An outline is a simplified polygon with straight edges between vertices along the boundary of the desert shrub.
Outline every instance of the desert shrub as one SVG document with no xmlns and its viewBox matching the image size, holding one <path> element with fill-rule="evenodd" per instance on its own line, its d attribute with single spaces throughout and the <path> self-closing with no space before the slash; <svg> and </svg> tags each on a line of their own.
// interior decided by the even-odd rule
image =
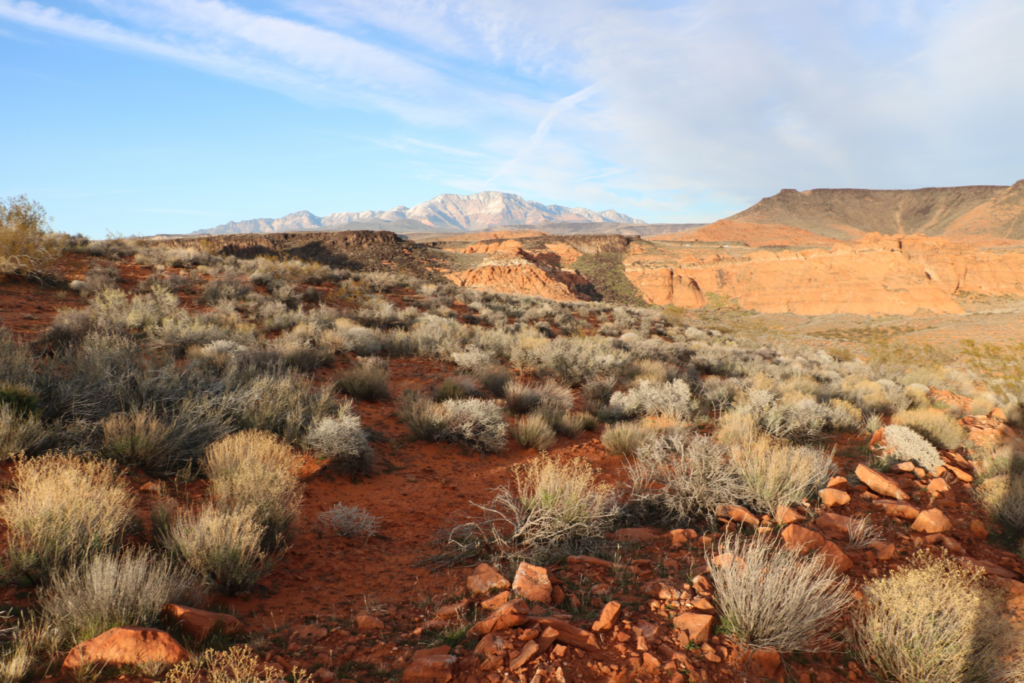
<svg viewBox="0 0 1024 683">
<path fill-rule="evenodd" d="M 832 430 L 848 432 L 857 430 L 861 426 L 863 418 L 861 410 L 849 402 L 842 399 L 835 398 L 830 401 L 828 406 L 829 410 L 829 426 Z"/>
<path fill-rule="evenodd" d="M 477 398 L 451 399 L 435 405 L 426 395 L 406 391 L 397 415 L 408 426 L 415 439 L 461 443 L 484 453 L 491 453 L 503 450 L 506 442 L 507 426 L 498 403 Z"/>
<path fill-rule="evenodd" d="M 0 403 L 0 463 L 20 452 L 24 452 L 31 455 L 41 451 L 50 440 L 49 428 L 34 413 L 25 413 L 5 403 Z"/>
<path fill-rule="evenodd" d="M 5 385 L 26 386 L 31 385 L 35 372 L 35 364 L 30 349 L 19 341 L 4 327 L 0 327 L 0 383 Z"/>
<path fill-rule="evenodd" d="M 513 468 L 512 485 L 499 488 L 495 499 L 485 508 L 497 517 L 491 527 L 492 541 L 497 549 L 507 554 L 518 555 L 537 563 L 546 563 L 568 555 L 587 551 L 600 543 L 613 524 L 618 510 L 612 486 L 598 481 L 596 471 L 583 459 L 563 460 L 540 458 Z"/>
<path fill-rule="evenodd" d="M 28 616 L 11 626 L 3 628 L 0 634 L 0 683 L 21 683 L 29 678 L 41 653 L 53 653 L 60 647 L 59 642 L 60 634 L 53 626 L 45 623 L 39 617 Z M 0 615 L 4 618 L 13 620 L 9 612 Z"/>
<path fill-rule="evenodd" d="M 725 631 L 741 642 L 756 648 L 773 648 L 780 652 L 813 651 L 829 649 L 828 635 L 851 603 L 847 579 L 836 573 L 827 557 L 822 555 L 803 557 L 788 550 L 762 535 L 756 535 L 748 539 L 730 534 L 717 547 L 718 556 L 731 555 L 731 561 L 712 562 L 708 557 L 710 575 L 717 589 L 716 602 Z"/>
<path fill-rule="evenodd" d="M 116 472 L 111 463 L 99 461 L 82 461 L 67 455 L 51 455 L 29 460 L 19 459 L 14 466 L 16 489 L 9 491 L 0 504 L 0 515 L 7 524 L 8 558 L 12 568 L 37 580 L 45 579 L 68 566 L 84 562 L 96 554 L 117 548 L 132 517 L 133 496 L 116 478 Z"/>
<path fill-rule="evenodd" d="M 549 380 L 539 385 L 530 385 L 518 380 L 507 383 L 504 390 L 506 406 L 512 414 L 522 414 L 538 409 L 553 413 L 566 412 L 572 409 L 574 398 L 571 389 L 560 385 L 556 382 Z"/>
<path fill-rule="evenodd" d="M 876 541 L 881 541 L 884 537 L 882 533 L 871 521 L 869 516 L 859 516 L 851 519 L 847 526 L 849 541 L 849 547 L 856 549 L 862 549 L 866 548 Z"/>
<path fill-rule="evenodd" d="M 371 401 L 383 400 L 389 397 L 388 388 L 390 377 L 386 361 L 376 358 L 372 358 L 359 361 L 351 368 L 341 372 L 336 376 L 335 388 L 355 398 Z"/>
<path fill-rule="evenodd" d="M 219 509 L 231 511 L 241 509 L 249 509 L 254 520 L 265 528 L 264 547 L 274 549 L 283 544 L 287 530 L 299 511 L 301 500 L 301 488 L 297 474 L 301 463 L 292 450 L 270 433 L 252 430 L 232 434 L 210 445 L 202 462 L 202 468 L 210 482 L 209 492 L 212 500 Z"/>
<path fill-rule="evenodd" d="M 560 382 L 571 387 L 578 387 L 594 377 L 613 375 L 615 370 L 623 365 L 626 359 L 625 353 L 612 347 L 607 343 L 591 337 L 567 337 L 561 336 L 538 348 L 536 360 L 539 369 L 542 373 L 554 375 Z"/>
<path fill-rule="evenodd" d="M 911 428 L 938 448 L 949 450 L 959 447 L 967 437 L 966 433 L 956 420 L 946 413 L 938 410 L 923 409 L 925 410 L 907 410 L 895 414 L 892 419 L 892 423 Z"/>
<path fill-rule="evenodd" d="M 504 388 L 508 383 L 513 375 L 503 366 L 497 364 L 492 366 L 486 366 L 475 371 L 475 377 L 486 390 L 496 397 L 500 398 L 504 398 Z"/>
<path fill-rule="evenodd" d="M 117 626 L 154 626 L 167 602 L 193 604 L 201 595 L 201 578 L 190 570 L 177 565 L 169 558 L 155 556 L 150 550 L 126 550 L 119 554 L 103 553 L 78 566 L 71 567 L 55 576 L 39 597 L 40 609 L 45 620 L 57 627 L 65 643 L 73 644 L 86 640 Z"/>
<path fill-rule="evenodd" d="M 171 426 L 160 419 L 150 410 L 134 409 L 127 413 L 116 413 L 104 418 L 100 425 L 102 434 L 101 451 L 105 456 L 123 464 L 136 466 L 149 471 L 165 470 L 168 462 L 173 457 L 178 441 Z"/>
<path fill-rule="evenodd" d="M 440 402 L 451 399 L 464 399 L 478 395 L 476 384 L 472 378 L 464 376 L 445 377 L 442 383 L 433 389 L 432 395 L 435 402 Z"/>
<path fill-rule="evenodd" d="M 759 424 L 763 431 L 777 438 L 801 442 L 819 439 L 832 418 L 832 411 L 811 398 L 802 398 L 789 403 L 779 401 L 772 404 L 758 414 Z"/>
<path fill-rule="evenodd" d="M 167 674 L 164 680 L 168 683 L 272 683 L 281 679 L 280 670 L 266 666 L 264 661 L 246 645 L 236 645 L 225 651 L 206 650 L 202 655 L 193 657 L 174 666 Z M 304 670 L 293 668 L 287 679 L 296 683 L 313 683 L 314 679 Z"/>
<path fill-rule="evenodd" d="M 637 450 L 635 456 L 625 467 L 629 483 L 629 493 L 626 511 L 637 523 L 678 524 L 687 523 L 698 517 L 713 518 L 719 506 L 736 503 L 747 497 L 748 491 L 728 458 L 728 448 L 716 443 L 709 437 L 678 434 L 666 434 L 653 438 L 649 438 Z"/>
<path fill-rule="evenodd" d="M 209 281 L 204 285 L 200 299 L 202 303 L 210 305 L 224 299 L 232 300 L 243 299 L 253 291 L 251 287 L 244 283 L 233 279 L 228 279 L 216 278 Z"/>
<path fill-rule="evenodd" d="M 629 419 L 641 416 L 659 416 L 675 420 L 684 420 L 691 416 L 696 406 L 689 387 L 684 380 L 678 379 L 670 382 L 658 383 L 647 380 L 641 380 L 632 388 L 625 392 L 615 392 L 610 398 L 607 412 L 616 417 Z"/>
<path fill-rule="evenodd" d="M 865 419 L 865 430 L 873 435 L 878 429 L 884 428 L 885 424 L 882 415 L 875 413 L 871 413 Z"/>
<path fill-rule="evenodd" d="M 721 416 L 719 423 L 718 438 L 721 443 L 729 445 L 741 445 L 755 441 L 760 433 L 758 423 L 754 416 L 748 411 L 736 409 L 728 412 Z"/>
<path fill-rule="evenodd" d="M 929 396 L 930 390 L 927 385 L 918 383 L 914 383 L 907 385 L 904 389 L 904 395 L 909 400 L 911 408 L 916 409 L 926 408 L 930 406 Z"/>
<path fill-rule="evenodd" d="M 884 577 L 866 582 L 862 587 L 864 597 L 853 609 L 849 641 L 865 666 L 876 665 L 884 676 L 908 683 L 957 683 L 968 680 L 1010 680 L 999 676 L 1002 656 L 1011 652 L 1009 640 L 1011 631 L 1003 616 L 1002 600 L 986 584 L 981 571 L 944 555 L 938 557 L 923 551 L 913 557 L 908 564 L 893 571 Z"/>
<path fill-rule="evenodd" d="M 762 438 L 731 447 L 731 460 L 741 478 L 749 489 L 756 509 L 763 513 L 774 514 L 780 505 L 788 506 L 801 501 L 827 484 L 835 469 L 830 453 L 820 449 L 804 446 L 793 446 L 766 438 Z"/>
<path fill-rule="evenodd" d="M 25 384 L 0 383 L 0 407 L 7 406 L 17 415 L 39 414 L 39 397 L 32 387 Z"/>
<path fill-rule="evenodd" d="M 83 299 L 88 297 L 88 295 L 110 288 L 115 287 L 119 277 L 119 270 L 115 267 L 111 267 L 93 266 L 86 274 L 83 280 L 74 280 L 68 285 L 68 289 L 77 292 Z"/>
<path fill-rule="evenodd" d="M 515 421 L 510 431 L 513 438 L 524 448 L 531 448 L 541 451 L 545 451 L 556 441 L 556 434 L 543 415 L 536 413 L 521 416 Z"/>
<path fill-rule="evenodd" d="M 898 425 L 888 425 L 884 431 L 886 446 L 892 451 L 891 456 L 898 461 L 912 461 L 929 472 L 933 472 L 940 466 L 944 464 L 937 450 L 917 432 L 909 427 Z"/>
<path fill-rule="evenodd" d="M 240 427 L 270 431 L 279 435 L 288 443 L 298 443 L 314 424 L 336 411 L 338 404 L 329 385 L 318 386 L 310 379 L 291 371 L 259 374 L 233 388 L 231 399 L 235 420 Z"/>
<path fill-rule="evenodd" d="M 990 394 L 988 395 L 975 396 L 972 400 L 970 406 L 970 414 L 978 416 L 987 416 L 996 408 L 997 402 L 994 396 Z"/>
<path fill-rule="evenodd" d="M 655 437 L 657 433 L 655 429 L 639 421 L 629 421 L 606 426 L 601 438 L 601 443 L 612 454 L 624 457 L 631 457 L 649 440 Z"/>
<path fill-rule="evenodd" d="M 259 580 L 268 568 L 268 556 L 261 546 L 265 529 L 256 521 L 252 509 L 221 510 L 213 506 L 208 506 L 194 512 L 180 514 L 171 522 L 162 542 L 177 560 L 197 573 L 212 587 L 228 596 L 249 589 Z"/>
<path fill-rule="evenodd" d="M 574 438 L 579 435 L 582 431 L 595 429 L 598 424 L 597 418 L 593 415 L 587 412 L 574 411 L 557 415 L 552 425 L 555 431 L 560 435 L 570 438 Z"/>
<path fill-rule="evenodd" d="M 452 361 L 458 366 L 466 371 L 475 372 L 485 368 L 494 366 L 496 362 L 494 354 L 484 349 L 482 349 L 474 345 L 470 345 L 464 351 L 452 353 Z"/>
<path fill-rule="evenodd" d="M 52 264 L 61 253 L 61 240 L 50 232 L 48 216 L 42 206 L 37 202 L 29 200 L 24 194 L 0 202 L 0 274 L 17 272 L 26 273 L 40 271 Z"/>
<path fill-rule="evenodd" d="M 977 488 L 978 497 L 990 515 L 1010 531 L 1017 534 L 1024 534 L 1024 474 L 1015 471 L 1010 473 L 987 477 Z"/>
<path fill-rule="evenodd" d="M 378 335 L 371 330 L 355 324 L 344 318 L 340 318 L 335 321 L 334 340 L 333 345 L 337 350 L 351 352 L 359 356 L 370 356 L 380 353 L 382 349 L 382 343 Z"/>
<path fill-rule="evenodd" d="M 339 406 L 335 415 L 322 417 L 311 428 L 304 441 L 306 447 L 316 452 L 329 461 L 335 467 L 350 474 L 362 474 L 372 472 L 376 458 L 359 416 L 353 411 L 351 400 L 347 400 Z"/>
<path fill-rule="evenodd" d="M 741 382 L 735 378 L 724 378 L 712 375 L 705 378 L 701 385 L 701 392 L 704 399 L 717 411 L 722 412 L 735 401 L 741 392 Z"/>
<path fill-rule="evenodd" d="M 351 537 L 365 536 L 370 537 L 375 535 L 379 532 L 381 524 L 380 518 L 374 516 L 362 508 L 346 506 L 342 503 L 338 503 L 329 510 L 318 514 L 319 522 L 328 527 L 335 533 L 342 536 Z"/>
</svg>

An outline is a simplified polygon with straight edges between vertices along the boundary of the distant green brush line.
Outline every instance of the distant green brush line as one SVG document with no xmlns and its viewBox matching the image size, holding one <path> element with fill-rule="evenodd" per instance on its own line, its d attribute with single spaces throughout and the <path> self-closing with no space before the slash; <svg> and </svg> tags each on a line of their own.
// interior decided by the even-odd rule
<svg viewBox="0 0 1024 683">
<path fill-rule="evenodd" d="M 647 305 L 640 293 L 625 275 L 623 261 L 623 253 L 602 253 L 598 254 L 585 254 L 578 257 L 572 267 L 591 282 L 604 302 L 641 306 Z"/>
</svg>

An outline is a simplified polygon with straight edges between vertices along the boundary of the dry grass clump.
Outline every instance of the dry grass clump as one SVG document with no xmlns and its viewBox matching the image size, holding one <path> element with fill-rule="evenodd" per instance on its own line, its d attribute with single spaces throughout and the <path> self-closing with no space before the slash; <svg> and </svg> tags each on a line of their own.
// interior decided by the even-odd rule
<svg viewBox="0 0 1024 683">
<path fill-rule="evenodd" d="M 476 383 L 471 377 L 463 376 L 445 377 L 442 383 L 433 389 L 432 394 L 434 402 L 441 402 L 451 399 L 463 399 L 473 397 L 479 394 Z"/>
<path fill-rule="evenodd" d="M 598 419 L 589 412 L 574 411 L 557 415 L 552 426 L 558 434 L 570 438 L 574 438 L 579 435 L 582 431 L 587 430 L 591 431 L 595 429 L 599 423 Z"/>
<path fill-rule="evenodd" d="M 731 461 L 736 470 L 749 489 L 756 509 L 764 513 L 773 514 L 780 505 L 788 506 L 801 501 L 824 486 L 835 471 L 835 466 L 829 453 L 817 448 L 790 445 L 763 437 L 747 443 L 731 446 Z"/>
<path fill-rule="evenodd" d="M 1009 473 L 988 477 L 977 488 L 978 497 L 991 516 L 997 520 L 1010 531 L 1016 534 L 1024 534 L 1024 473 L 1013 471 Z"/>
<path fill-rule="evenodd" d="M 408 427 L 415 438 L 422 440 L 462 443 L 482 453 L 494 453 L 505 449 L 507 428 L 501 408 L 496 402 L 476 398 L 450 399 L 437 404 L 424 394 L 408 391 L 404 394 L 397 415 Z"/>
<path fill-rule="evenodd" d="M 24 273 L 37 272 L 49 266 L 61 253 L 61 240 L 50 232 L 48 215 L 38 202 L 28 200 L 25 194 L 0 202 L 0 274 L 20 272 Z"/>
<path fill-rule="evenodd" d="M 376 458 L 359 416 L 353 411 L 351 399 L 347 399 L 339 406 L 335 415 L 320 418 L 313 426 L 305 437 L 304 445 L 330 461 L 332 465 L 345 472 L 356 474 L 368 473 L 372 471 Z"/>
<path fill-rule="evenodd" d="M 357 361 L 355 366 L 338 374 L 335 383 L 335 388 L 354 398 L 370 401 L 386 400 L 389 396 L 388 388 L 390 377 L 387 362 L 379 358 L 368 358 Z"/>
<path fill-rule="evenodd" d="M 658 416 L 676 420 L 688 419 L 694 412 L 696 405 L 688 385 L 684 380 L 678 379 L 669 382 L 659 383 L 644 379 L 626 392 L 615 392 L 610 398 L 607 410 L 615 416 L 629 419 L 641 416 Z"/>
<path fill-rule="evenodd" d="M 556 433 L 548 423 L 547 419 L 540 413 L 531 413 L 517 418 L 510 430 L 512 436 L 523 448 L 531 448 L 541 451 L 545 451 L 556 441 Z"/>
<path fill-rule="evenodd" d="M 338 403 L 329 385 L 318 386 L 309 378 L 293 371 L 291 372 L 260 374 L 245 382 L 233 390 L 231 398 L 234 406 L 235 418 L 240 427 L 270 431 L 279 435 L 288 443 L 298 443 L 320 421 L 329 417 L 338 410 Z"/>
<path fill-rule="evenodd" d="M 601 436 L 601 443 L 611 454 L 625 457 L 633 457 L 644 444 L 657 436 L 657 432 L 654 428 L 639 421 L 622 422 L 607 426 Z"/>
<path fill-rule="evenodd" d="M 19 458 L 14 469 L 15 489 L 8 492 L 0 505 L 0 515 L 7 524 L 8 557 L 11 568 L 36 580 L 45 579 L 64 568 L 84 562 L 94 555 L 116 548 L 132 518 L 133 496 L 125 486 L 116 480 L 116 472 L 112 463 L 80 460 L 70 455 L 51 455 L 29 460 Z"/>
<path fill-rule="evenodd" d="M 911 461 L 931 473 L 944 464 L 938 451 L 915 430 L 908 427 L 897 424 L 887 426 L 884 431 L 886 445 L 891 451 L 889 457 L 898 461 Z"/>
<path fill-rule="evenodd" d="M 829 425 L 832 430 L 846 432 L 852 432 L 858 430 L 861 426 L 863 422 L 863 412 L 851 403 L 842 399 L 835 398 L 830 400 L 828 406 L 830 414 L 829 417 Z"/>
<path fill-rule="evenodd" d="M 687 522 L 697 517 L 712 518 L 720 505 L 731 504 L 746 498 L 749 493 L 728 458 L 728 448 L 718 444 L 709 437 L 678 434 L 666 434 L 648 440 L 638 449 L 635 458 L 625 466 L 630 486 L 627 513 L 641 523 L 676 524 Z"/>
<path fill-rule="evenodd" d="M 362 508 L 346 506 L 342 503 L 337 503 L 333 508 L 318 515 L 319 522 L 328 527 L 335 533 L 342 536 L 351 537 L 365 536 L 370 537 L 375 535 L 379 532 L 381 524 L 381 518 L 372 515 Z"/>
<path fill-rule="evenodd" d="M 54 576 L 51 583 L 40 592 L 39 605 L 44 619 L 58 629 L 64 642 L 70 645 L 88 639 L 117 626 L 151 626 L 155 624 L 165 604 L 169 602 L 193 604 L 202 594 L 200 577 L 189 569 L 177 565 L 169 558 L 155 556 L 150 550 L 126 550 L 120 554 L 100 553 L 84 564 L 72 567 Z"/>
<path fill-rule="evenodd" d="M 8 404 L 0 402 L 0 463 L 22 452 L 33 454 L 41 449 L 50 439 L 49 429 L 36 414 L 23 412 Z"/>
<path fill-rule="evenodd" d="M 946 555 L 937 557 L 922 550 L 906 565 L 879 579 L 869 581 L 862 586 L 864 597 L 852 612 L 850 641 L 865 666 L 875 666 L 884 676 L 907 683 L 957 683 L 968 680 L 996 681 L 1007 680 L 1003 657 L 1012 651 L 1010 640 L 1012 631 L 1003 614 L 1002 600 L 983 580 L 983 571 L 963 565 Z"/>
<path fill-rule="evenodd" d="M 585 551 L 601 541 L 605 533 L 610 530 L 618 511 L 613 488 L 597 480 L 597 473 L 584 459 L 562 460 L 539 458 L 513 468 L 513 485 L 499 488 L 495 499 L 484 509 L 497 517 L 492 532 L 500 535 L 494 540 L 506 552 L 541 562 Z"/>
<path fill-rule="evenodd" d="M 200 655 L 184 661 L 176 665 L 169 671 L 164 679 L 166 683 L 273 683 L 281 679 L 280 670 L 265 666 L 265 662 L 246 645 L 236 645 L 225 651 L 207 650 Z M 313 683 L 314 679 L 303 669 L 293 668 L 287 678 L 294 683 Z"/>
<path fill-rule="evenodd" d="M 720 630 L 755 648 L 773 648 L 780 652 L 815 651 L 831 649 L 829 634 L 851 602 L 847 579 L 835 572 L 827 558 L 820 555 L 802 557 L 762 535 L 756 535 L 748 539 L 735 535 L 728 535 L 717 547 L 718 556 L 731 555 L 731 561 L 712 562 L 708 557 L 710 575 L 717 589 L 716 602 L 722 622 Z"/>
<path fill-rule="evenodd" d="M 574 402 L 572 390 L 551 380 L 539 385 L 532 385 L 519 380 L 509 381 L 505 386 L 503 393 L 508 410 L 515 415 L 521 415 L 537 409 L 554 412 L 567 412 L 572 409 Z"/>
<path fill-rule="evenodd" d="M 174 454 L 179 444 L 172 426 L 159 419 L 152 410 L 134 409 L 130 412 L 113 414 L 105 418 L 100 425 L 102 433 L 101 452 L 106 456 L 122 464 L 136 466 L 151 472 L 166 472 L 169 462 L 175 459 Z"/>
<path fill-rule="evenodd" d="M 227 511 L 249 509 L 255 521 L 265 528 L 264 547 L 272 549 L 282 546 L 291 523 L 298 514 L 302 497 L 298 474 L 301 463 L 291 448 L 283 444 L 273 434 L 251 430 L 230 435 L 210 445 L 202 462 L 202 468 L 210 482 L 209 492 L 212 500 L 218 508 Z"/>
<path fill-rule="evenodd" d="M 966 432 L 953 417 L 943 411 L 931 409 L 901 411 L 893 416 L 892 423 L 911 428 L 938 448 L 949 450 L 955 449 L 963 443 L 967 436 Z"/>
<path fill-rule="evenodd" d="M 223 510 L 208 505 L 197 512 L 180 514 L 171 523 L 162 541 L 176 559 L 200 575 L 212 587 L 229 596 L 250 589 L 268 569 L 268 554 L 261 548 L 265 530 L 255 519 L 252 509 Z"/>
<path fill-rule="evenodd" d="M 871 522 L 870 516 L 865 515 L 852 518 L 847 527 L 849 539 L 849 547 L 856 549 L 862 549 L 866 548 L 875 542 L 883 540 L 884 536 L 881 530 Z"/>
</svg>

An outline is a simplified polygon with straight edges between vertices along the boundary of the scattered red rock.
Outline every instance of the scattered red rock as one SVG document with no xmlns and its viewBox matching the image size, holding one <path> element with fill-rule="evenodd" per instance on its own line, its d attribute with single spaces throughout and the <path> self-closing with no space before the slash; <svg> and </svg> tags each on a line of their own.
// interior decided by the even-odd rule
<svg viewBox="0 0 1024 683">
<path fill-rule="evenodd" d="M 91 639 L 78 644 L 68 654 L 64 660 L 62 668 L 64 672 L 72 674 L 84 666 L 95 667 L 118 667 L 140 665 L 169 667 L 189 658 L 188 652 L 172 637 L 164 631 L 158 629 L 141 627 L 115 627 Z"/>
<path fill-rule="evenodd" d="M 531 565 L 525 562 L 521 562 L 518 568 L 511 588 L 526 600 L 547 604 L 551 603 L 552 587 L 546 568 Z"/>
<path fill-rule="evenodd" d="M 240 620 L 231 615 L 206 611 L 191 607 L 172 604 L 167 604 L 164 608 L 164 618 L 173 625 L 179 626 L 183 632 L 196 642 L 203 642 L 216 631 L 230 636 L 244 631 L 244 626 Z"/>
</svg>

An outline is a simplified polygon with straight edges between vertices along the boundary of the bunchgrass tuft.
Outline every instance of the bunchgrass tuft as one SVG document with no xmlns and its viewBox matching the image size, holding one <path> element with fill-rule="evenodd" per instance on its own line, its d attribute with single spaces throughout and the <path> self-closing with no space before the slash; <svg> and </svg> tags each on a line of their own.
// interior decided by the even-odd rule
<svg viewBox="0 0 1024 683">
<path fill-rule="evenodd" d="M 556 441 L 556 434 L 543 415 L 536 412 L 517 418 L 510 431 L 512 436 L 521 447 L 535 449 L 539 451 L 545 451 Z"/>
</svg>

